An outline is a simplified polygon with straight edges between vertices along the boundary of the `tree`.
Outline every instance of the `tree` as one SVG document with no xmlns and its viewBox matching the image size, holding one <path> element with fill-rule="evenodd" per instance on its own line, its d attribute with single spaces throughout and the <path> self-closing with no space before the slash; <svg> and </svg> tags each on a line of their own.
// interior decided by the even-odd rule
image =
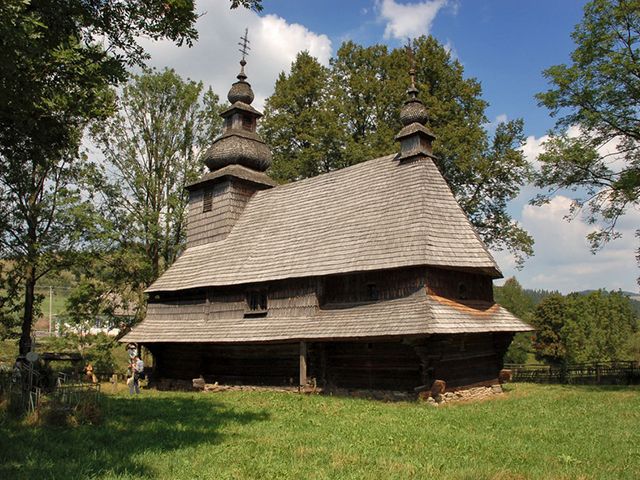
<svg viewBox="0 0 640 480">
<path fill-rule="evenodd" d="M 638 331 L 638 318 L 628 297 L 620 292 L 609 292 L 598 290 L 587 294 L 573 293 L 565 297 L 558 294 L 553 294 L 543 300 L 536 309 L 534 322 L 537 328 L 534 344 L 537 358 L 553 364 L 560 364 L 615 360 L 624 359 L 633 354 Z"/>
<path fill-rule="evenodd" d="M 347 41 L 340 48 L 327 70 L 307 53 L 298 56 L 288 75 L 280 75 L 273 94 L 267 101 L 263 129 L 267 142 L 274 146 L 274 176 L 283 181 L 300 179 L 397 151 L 394 137 L 401 128 L 399 114 L 408 86 L 408 61 L 404 49 L 389 50 L 383 45 L 364 47 Z M 421 37 L 415 41 L 417 80 L 421 97 L 431 115 L 430 126 L 438 138 L 434 145 L 438 166 L 459 202 L 482 237 L 494 249 L 508 248 L 521 260 L 532 253 L 533 240 L 506 212 L 506 203 L 518 194 L 521 185 L 530 177 L 530 167 L 519 149 L 523 141 L 522 122 L 518 120 L 498 124 L 492 140 L 484 127 L 487 122 L 484 112 L 487 105 L 481 98 L 481 89 L 477 80 L 464 78 L 462 65 L 451 57 L 444 47 L 431 37 Z"/>
<path fill-rule="evenodd" d="M 104 161 L 95 165 L 92 190 L 98 198 L 103 227 L 95 245 L 102 252 L 97 266 L 95 261 L 89 261 L 90 271 L 101 275 L 103 295 L 121 299 L 136 291 L 141 305 L 143 290 L 173 263 L 186 241 L 186 209 L 189 197 L 184 187 L 201 175 L 200 153 L 221 130 L 222 120 L 219 115 L 222 108 L 218 97 L 210 88 L 203 93 L 203 82 L 185 81 L 171 69 L 161 71 L 149 70 L 132 78 L 117 101 L 118 113 L 106 121 L 96 123 L 92 130 L 92 137 L 104 154 Z M 121 265 L 124 261 L 128 265 L 125 278 L 114 265 Z"/>
<path fill-rule="evenodd" d="M 537 359 L 552 364 L 561 364 L 567 361 L 567 353 L 566 345 L 563 339 L 562 331 L 566 321 L 566 314 L 567 306 L 565 297 L 558 293 L 554 293 L 543 299 L 536 308 L 535 315 L 535 325 L 537 329 L 535 333 L 534 342 L 535 354 Z"/>
<path fill-rule="evenodd" d="M 540 105 L 547 107 L 553 116 L 558 116 L 556 127 L 545 144 L 545 152 L 538 157 L 542 167 L 535 183 L 547 189 L 546 193 L 535 198 L 532 202 L 539 204 L 546 202 L 560 189 L 567 189 L 574 192 L 573 213 L 585 212 L 590 223 L 599 225 L 597 229 L 588 235 L 594 252 L 605 243 L 619 236 L 615 224 L 627 210 L 638 207 L 640 198 L 640 119 L 638 115 L 640 102 L 640 2 L 636 0 L 593 0 L 585 6 L 583 19 L 575 28 L 572 34 L 576 47 L 571 56 L 571 63 L 552 66 L 543 73 L 553 88 L 537 95 Z"/>
<path fill-rule="evenodd" d="M 35 288 L 38 279 L 48 271 L 69 263 L 68 254 L 81 239 L 84 201 L 75 185 L 82 171 L 82 162 L 77 161 L 82 132 L 88 121 L 105 117 L 110 113 L 112 94 L 108 88 L 126 79 L 128 66 L 142 63 L 147 56 L 136 40 L 144 35 L 153 39 L 168 38 L 179 44 L 190 43 L 196 36 L 194 25 L 197 15 L 190 0 L 115 1 L 111 2 L 76 0 L 41 1 L 7 0 L 0 5 L 0 195 L 0 258 L 13 260 L 7 283 L 13 290 L 16 285 L 24 290 L 20 346 L 20 353 L 24 355 L 30 348 L 31 326 L 37 306 Z"/>
<path fill-rule="evenodd" d="M 500 287 L 494 287 L 494 297 L 497 303 L 511 312 L 512 314 L 528 323 L 533 324 L 533 315 L 535 308 L 534 302 L 529 295 L 525 292 L 520 284 L 515 277 L 511 277 Z M 515 363 L 522 364 L 526 362 L 529 354 L 533 352 L 532 337 L 532 332 L 522 332 L 516 334 L 504 357 L 505 363 Z"/>
<path fill-rule="evenodd" d="M 278 93 L 273 95 L 267 99 L 261 132 L 272 150 L 274 160 L 270 173 L 276 180 L 287 181 L 314 176 L 344 166 L 340 164 L 343 139 L 338 128 L 338 119 L 335 111 L 326 107 L 328 96 L 327 84 L 329 80 L 329 71 L 305 50 L 299 53 L 292 64 L 290 75 L 281 73 L 276 81 L 275 89 Z"/>
</svg>

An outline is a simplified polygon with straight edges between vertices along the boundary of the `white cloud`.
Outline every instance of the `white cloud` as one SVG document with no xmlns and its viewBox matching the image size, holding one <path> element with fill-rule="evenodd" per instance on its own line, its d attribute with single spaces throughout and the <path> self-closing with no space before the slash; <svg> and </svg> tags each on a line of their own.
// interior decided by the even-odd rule
<svg viewBox="0 0 640 480">
<path fill-rule="evenodd" d="M 535 136 L 531 136 L 527 137 L 526 141 L 522 148 L 523 154 L 524 152 L 525 159 L 535 167 L 538 168 L 539 164 L 537 158 L 544 150 L 544 144 L 549 138 L 548 134 L 537 138 Z"/>
<path fill-rule="evenodd" d="M 332 50 L 331 41 L 326 35 L 313 32 L 301 24 L 289 23 L 284 19 L 275 15 L 260 16 L 254 12 L 242 9 L 229 10 L 228 2 L 210 2 L 197 24 L 199 39 L 193 48 L 177 47 L 170 41 L 153 42 L 149 40 L 143 40 L 144 46 L 151 55 L 150 65 L 160 68 L 167 66 L 173 68 L 182 76 L 202 81 L 224 99 L 239 70 L 240 54 L 238 50 L 239 37 L 244 33 L 244 29 L 248 27 L 251 51 L 247 61 L 246 73 L 257 97 L 253 105 L 262 110 L 265 99 L 272 93 L 276 78 L 281 71 L 289 71 L 290 65 L 299 51 L 307 50 L 323 64 L 328 65 Z"/>
<path fill-rule="evenodd" d="M 570 210 L 573 192 L 559 191 L 548 204 L 538 207 L 531 206 L 526 202 L 541 191 L 532 185 L 526 185 L 511 207 L 519 206 L 519 210 L 513 210 L 512 214 L 535 239 L 535 256 L 526 261 L 523 271 L 515 271 L 515 262 L 507 252 L 497 252 L 495 256 L 506 276 L 516 275 L 526 287 L 533 288 L 556 289 L 566 293 L 585 289 L 602 288 L 638 291 L 636 280 L 640 273 L 635 258 L 635 252 L 638 247 L 635 231 L 640 223 L 640 213 L 638 209 L 630 208 L 619 220 L 615 228 L 623 237 L 610 242 L 594 255 L 585 237 L 599 226 L 590 224 L 579 211 L 577 216 L 572 216 Z M 525 156 L 536 168 L 541 167 L 536 157 L 545 151 L 545 142 L 550 138 L 546 135 L 541 137 L 528 136 L 522 150 Z M 599 153 L 603 155 L 615 153 L 618 143 L 614 140 L 600 148 Z M 610 167 L 614 170 L 621 165 L 620 155 L 609 156 Z M 566 133 L 573 139 L 581 135 L 580 127 L 571 126 Z M 565 219 L 569 216 L 574 218 L 569 222 Z"/>
<path fill-rule="evenodd" d="M 399 3 L 394 0 L 382 0 L 378 2 L 378 7 L 380 19 L 386 23 L 384 34 L 385 39 L 393 38 L 400 39 L 404 39 L 408 37 L 415 37 L 429 34 L 432 23 L 441 8 L 447 4 L 447 0 L 426 0 L 422 2 L 403 4 Z M 457 9 L 457 2 L 454 7 Z"/>
<path fill-rule="evenodd" d="M 623 237 L 610 243 L 595 255 L 591 253 L 586 237 L 595 227 L 587 223 L 579 216 L 568 222 L 564 219 L 569 213 L 572 200 L 564 195 L 557 195 L 547 204 L 540 207 L 524 205 L 520 214 L 521 224 L 535 239 L 535 256 L 527 261 L 522 271 L 516 271 L 514 261 L 507 252 L 498 252 L 495 256 L 506 277 L 515 275 L 525 287 L 558 290 L 564 293 L 595 288 L 621 289 L 631 291 L 638 291 L 636 280 L 640 272 L 634 259 L 636 247 L 635 230 L 640 223 L 640 211 L 630 210 L 618 226 Z"/>
<path fill-rule="evenodd" d="M 453 43 L 450 39 L 447 39 L 446 43 L 442 46 L 445 50 L 449 54 L 452 59 L 460 61 L 460 59 L 457 51 Z"/>
<path fill-rule="evenodd" d="M 501 123 L 507 122 L 508 118 L 507 114 L 506 113 L 502 113 L 502 114 L 497 115 L 494 120 L 487 123 L 483 124 L 484 129 L 490 134 L 488 135 L 493 135 L 498 125 Z"/>
</svg>

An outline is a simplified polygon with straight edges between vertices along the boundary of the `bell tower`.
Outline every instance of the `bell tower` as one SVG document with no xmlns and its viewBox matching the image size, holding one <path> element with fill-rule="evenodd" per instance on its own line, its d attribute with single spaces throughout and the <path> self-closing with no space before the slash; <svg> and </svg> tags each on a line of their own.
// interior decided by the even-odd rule
<svg viewBox="0 0 640 480">
<path fill-rule="evenodd" d="M 407 50 L 411 65 L 410 72 L 411 84 L 407 91 L 408 97 L 405 101 L 400 113 L 400 119 L 403 127 L 394 139 L 400 142 L 400 152 L 397 158 L 402 161 L 412 159 L 419 156 L 424 156 L 433 157 L 432 141 L 437 137 L 424 125 L 428 120 L 428 113 L 426 107 L 418 97 L 419 90 L 417 88 L 415 82 L 415 63 L 413 50 L 410 40 L 407 46 Z"/>
<path fill-rule="evenodd" d="M 227 96 L 231 106 L 221 113 L 224 120 L 223 133 L 215 139 L 204 155 L 204 162 L 210 171 L 197 181 L 187 186 L 190 193 L 187 234 L 187 246 L 191 247 L 222 240 L 229 234 L 250 198 L 257 191 L 273 187 L 277 184 L 264 173 L 271 164 L 272 155 L 268 147 L 256 132 L 257 123 L 262 114 L 251 106 L 254 94 L 245 74 L 246 58 L 249 48 L 248 31 L 246 30 L 239 47 L 242 54 L 240 71 Z"/>
</svg>

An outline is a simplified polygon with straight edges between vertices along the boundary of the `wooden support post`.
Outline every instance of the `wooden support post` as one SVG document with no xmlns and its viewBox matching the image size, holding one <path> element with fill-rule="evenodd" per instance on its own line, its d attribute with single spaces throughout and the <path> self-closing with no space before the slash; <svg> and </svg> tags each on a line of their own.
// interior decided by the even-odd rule
<svg viewBox="0 0 640 480">
<path fill-rule="evenodd" d="M 307 362 L 306 358 L 307 352 L 307 347 L 306 342 L 302 341 L 300 342 L 299 363 L 299 385 L 302 387 L 306 386 L 307 382 Z"/>
</svg>

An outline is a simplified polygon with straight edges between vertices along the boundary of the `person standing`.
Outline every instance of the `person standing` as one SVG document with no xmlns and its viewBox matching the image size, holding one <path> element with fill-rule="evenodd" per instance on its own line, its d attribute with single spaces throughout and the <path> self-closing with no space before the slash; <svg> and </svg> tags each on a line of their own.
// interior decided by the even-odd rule
<svg viewBox="0 0 640 480">
<path fill-rule="evenodd" d="M 131 378 L 131 382 L 129 382 L 129 390 L 130 394 L 140 394 L 139 382 L 143 375 L 144 369 L 144 362 L 140 357 L 136 355 L 133 359 L 131 363 L 130 368 L 132 376 Z"/>
</svg>

